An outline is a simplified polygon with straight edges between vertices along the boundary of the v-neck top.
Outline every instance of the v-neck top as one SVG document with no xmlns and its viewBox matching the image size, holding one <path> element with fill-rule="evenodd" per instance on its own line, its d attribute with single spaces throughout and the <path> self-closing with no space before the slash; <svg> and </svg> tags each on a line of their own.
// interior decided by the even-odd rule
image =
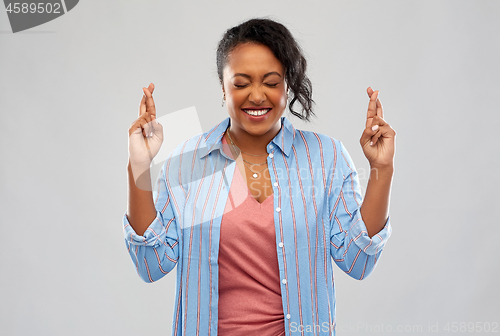
<svg viewBox="0 0 500 336">
<path fill-rule="evenodd" d="M 236 166 L 221 224 L 218 265 L 219 269 L 218 336 L 233 335 L 267 335 L 278 336 L 285 335 L 285 324 L 282 303 L 274 221 L 273 195 L 268 196 L 261 204 L 253 197 L 241 172 Z"/>
</svg>

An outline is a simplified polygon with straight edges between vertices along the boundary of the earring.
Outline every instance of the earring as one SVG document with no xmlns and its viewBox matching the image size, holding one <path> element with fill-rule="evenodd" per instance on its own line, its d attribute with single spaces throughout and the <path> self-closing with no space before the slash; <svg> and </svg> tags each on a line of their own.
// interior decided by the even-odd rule
<svg viewBox="0 0 500 336">
<path fill-rule="evenodd" d="M 221 106 L 223 107 L 225 102 L 225 93 L 223 93 L 222 104 Z"/>
</svg>

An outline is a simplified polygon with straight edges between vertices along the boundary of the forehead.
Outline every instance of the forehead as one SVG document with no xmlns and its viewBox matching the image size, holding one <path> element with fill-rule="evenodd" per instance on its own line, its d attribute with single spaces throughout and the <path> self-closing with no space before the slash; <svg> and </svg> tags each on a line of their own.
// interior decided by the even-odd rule
<svg viewBox="0 0 500 336">
<path fill-rule="evenodd" d="M 275 57 L 270 48 L 262 44 L 250 43 L 245 43 L 237 46 L 232 50 L 228 56 L 228 61 L 223 71 L 228 75 L 236 73 L 243 73 L 251 75 L 262 75 L 274 71 L 283 74 L 283 66 L 279 60 Z"/>
</svg>

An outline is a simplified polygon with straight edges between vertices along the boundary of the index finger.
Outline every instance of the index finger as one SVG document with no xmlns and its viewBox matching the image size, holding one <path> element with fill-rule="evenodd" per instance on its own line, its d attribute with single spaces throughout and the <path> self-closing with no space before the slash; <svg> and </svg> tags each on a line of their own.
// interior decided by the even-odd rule
<svg viewBox="0 0 500 336">
<path fill-rule="evenodd" d="M 152 92 L 148 89 L 147 88 L 143 88 L 144 93 L 146 96 L 145 101 L 146 99 L 146 110 L 149 114 L 151 116 L 155 116 L 156 118 L 156 110 L 154 100 L 152 96 Z M 150 87 L 151 89 L 151 84 Z M 154 91 L 154 86 L 153 89 Z"/>
<path fill-rule="evenodd" d="M 377 103 L 378 91 L 375 91 L 371 94 L 367 112 L 367 127 L 368 125 L 368 120 L 376 115 L 377 115 Z"/>
</svg>

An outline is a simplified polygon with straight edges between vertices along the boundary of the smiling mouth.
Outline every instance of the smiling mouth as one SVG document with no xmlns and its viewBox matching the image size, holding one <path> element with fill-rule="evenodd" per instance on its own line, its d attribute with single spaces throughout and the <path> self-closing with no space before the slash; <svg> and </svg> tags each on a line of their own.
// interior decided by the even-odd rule
<svg viewBox="0 0 500 336">
<path fill-rule="evenodd" d="M 248 109 L 243 109 L 244 112 L 250 115 L 255 116 L 260 116 L 268 113 L 271 109 L 269 108 L 265 109 L 254 110 Z"/>
</svg>

